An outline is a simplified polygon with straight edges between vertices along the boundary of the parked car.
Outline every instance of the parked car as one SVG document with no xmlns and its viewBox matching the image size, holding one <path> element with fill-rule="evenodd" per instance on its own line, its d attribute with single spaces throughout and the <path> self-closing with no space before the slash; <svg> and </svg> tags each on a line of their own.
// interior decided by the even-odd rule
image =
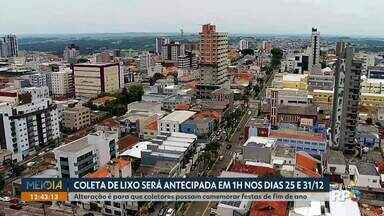
<svg viewBox="0 0 384 216">
<path fill-rule="evenodd" d="M 175 214 L 175 210 L 172 208 L 168 208 L 166 212 L 165 216 L 174 216 Z"/>
<path fill-rule="evenodd" d="M 230 144 L 229 143 L 226 147 L 226 149 L 231 149 L 232 145 Z"/>
<path fill-rule="evenodd" d="M 11 198 L 6 196 L 4 197 L 0 197 L 0 201 L 7 202 L 11 201 Z"/>
<path fill-rule="evenodd" d="M 19 210 L 22 209 L 22 206 L 18 204 L 14 204 L 10 205 L 10 208 L 15 210 Z"/>
<path fill-rule="evenodd" d="M 158 216 L 163 216 L 167 209 L 165 208 L 161 208 L 159 211 Z"/>
</svg>

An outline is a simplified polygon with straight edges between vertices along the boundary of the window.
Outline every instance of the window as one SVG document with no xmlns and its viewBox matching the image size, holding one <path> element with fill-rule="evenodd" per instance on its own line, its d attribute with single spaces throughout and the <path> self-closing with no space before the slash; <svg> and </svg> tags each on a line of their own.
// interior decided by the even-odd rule
<svg viewBox="0 0 384 216">
<path fill-rule="evenodd" d="M 113 205 L 114 207 L 119 208 L 120 208 L 120 203 L 116 202 L 114 202 Z"/>
</svg>

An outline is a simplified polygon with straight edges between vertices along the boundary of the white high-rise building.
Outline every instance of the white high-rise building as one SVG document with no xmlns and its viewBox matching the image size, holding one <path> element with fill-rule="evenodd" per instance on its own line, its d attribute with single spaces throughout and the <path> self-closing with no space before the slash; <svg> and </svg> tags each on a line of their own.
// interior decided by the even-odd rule
<svg viewBox="0 0 384 216">
<path fill-rule="evenodd" d="M 48 86 L 47 78 L 47 74 L 45 73 L 36 73 L 38 74 L 34 74 L 30 75 L 30 82 L 33 87 L 39 87 Z"/>
<path fill-rule="evenodd" d="M 155 51 L 155 53 L 159 55 L 160 54 L 162 53 L 162 49 L 164 49 L 162 47 L 170 42 L 169 38 L 159 37 L 160 38 L 156 38 Z"/>
<path fill-rule="evenodd" d="M 150 67 L 154 65 L 154 62 L 152 61 L 151 54 L 148 52 L 144 52 L 139 55 L 139 69 L 142 75 L 148 75 L 150 68 Z"/>
<path fill-rule="evenodd" d="M 10 35 L 5 35 L 4 37 L 0 37 L 0 56 L 1 58 L 14 57 L 18 56 L 18 44 L 16 35 L 12 34 L 8 34 Z"/>
<path fill-rule="evenodd" d="M 63 52 L 63 59 L 68 62 L 76 60 L 76 59 L 80 54 L 79 47 L 74 44 L 69 44 L 71 45 L 66 46 Z"/>
<path fill-rule="evenodd" d="M 310 71 L 315 68 L 321 68 L 320 61 L 320 32 L 318 32 L 317 28 L 312 28 L 311 40 L 309 58 L 309 69 Z"/>
<path fill-rule="evenodd" d="M 245 39 L 241 39 L 239 42 L 239 48 L 240 50 L 244 50 L 249 48 L 249 42 Z"/>
<path fill-rule="evenodd" d="M 74 141 L 56 148 L 53 150 L 57 163 L 56 165 L 58 169 L 60 178 L 77 178 L 82 177 L 97 170 L 100 167 L 106 165 L 110 161 L 116 158 L 118 153 L 117 154 L 118 145 L 117 147 L 118 136 L 117 132 L 103 131 L 97 131 L 97 132 L 89 134 L 87 136 Z"/>
<path fill-rule="evenodd" d="M 53 103 L 51 99 L 47 98 L 48 92 L 48 87 L 36 88 L 34 87 L 7 93 L 8 96 L 14 95 L 16 99 L 14 102 L 0 102 L 0 141 L 1 149 L 9 149 L 13 154 L 11 159 L 20 162 L 36 150 L 36 148 L 41 148 L 46 146 L 52 142 L 56 142 L 60 136 L 59 125 L 59 118 L 56 104 Z"/>
<path fill-rule="evenodd" d="M 73 90 L 72 92 L 73 87 L 72 76 L 72 72 L 70 68 L 64 68 L 57 72 L 53 72 L 49 74 L 50 78 L 51 86 L 51 92 L 54 97 L 71 97 L 73 94 Z"/>
</svg>

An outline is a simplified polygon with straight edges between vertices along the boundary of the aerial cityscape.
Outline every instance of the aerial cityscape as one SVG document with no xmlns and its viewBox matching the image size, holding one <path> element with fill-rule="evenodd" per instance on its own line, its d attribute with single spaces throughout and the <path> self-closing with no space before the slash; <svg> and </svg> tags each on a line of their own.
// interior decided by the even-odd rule
<svg viewBox="0 0 384 216">
<path fill-rule="evenodd" d="M 365 35 L 369 26 L 358 34 L 349 32 L 349 27 L 336 32 L 331 32 L 335 26 L 325 27 L 327 34 L 322 33 L 323 20 L 321 24 L 303 19 L 295 25 L 306 26 L 304 31 L 281 32 L 264 27 L 262 32 L 243 31 L 228 27 L 228 23 L 219 18 L 217 22 L 196 20 L 193 25 L 174 25 L 174 31 L 161 31 L 158 27 L 144 31 L 119 30 L 110 32 L 100 28 L 99 34 L 93 27 L 71 32 L 67 26 L 62 32 L 54 32 L 57 28 L 32 31 L 15 19 L 20 28 L 0 28 L 0 215 L 85 215 L 208 216 L 324 216 L 381 216 L 384 212 L 384 31 Z M 78 202 L 43 201 L 25 202 L 23 178 L 91 179 L 114 178 L 125 179 L 142 177 L 161 178 L 217 177 L 230 178 L 327 178 L 330 182 L 330 201 L 276 201 L 272 200 L 194 201 L 90 201 Z M 310 4 L 286 0 L 284 4 Z"/>
</svg>

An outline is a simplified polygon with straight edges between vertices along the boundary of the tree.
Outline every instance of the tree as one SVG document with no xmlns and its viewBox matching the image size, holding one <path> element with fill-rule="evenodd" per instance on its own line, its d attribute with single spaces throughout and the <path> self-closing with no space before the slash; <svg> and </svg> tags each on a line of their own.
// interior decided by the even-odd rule
<svg viewBox="0 0 384 216">
<path fill-rule="evenodd" d="M 254 55 L 254 50 L 252 49 L 243 49 L 242 51 L 241 49 L 241 54 L 244 55 Z"/>
<path fill-rule="evenodd" d="M 139 84 L 134 84 L 136 85 L 130 85 L 128 88 L 128 102 L 131 103 L 137 101 L 141 101 L 142 97 L 144 93 L 144 91 L 143 86 Z"/>
<path fill-rule="evenodd" d="M 283 57 L 283 51 L 281 49 L 277 48 L 273 48 L 271 51 L 272 57 L 271 61 L 271 65 L 274 69 L 278 67 L 280 65 L 282 57 Z"/>
<path fill-rule="evenodd" d="M 155 84 L 157 80 L 162 79 L 166 78 L 165 77 L 163 74 L 159 73 L 155 73 L 150 79 L 149 81 L 151 86 Z"/>
</svg>

